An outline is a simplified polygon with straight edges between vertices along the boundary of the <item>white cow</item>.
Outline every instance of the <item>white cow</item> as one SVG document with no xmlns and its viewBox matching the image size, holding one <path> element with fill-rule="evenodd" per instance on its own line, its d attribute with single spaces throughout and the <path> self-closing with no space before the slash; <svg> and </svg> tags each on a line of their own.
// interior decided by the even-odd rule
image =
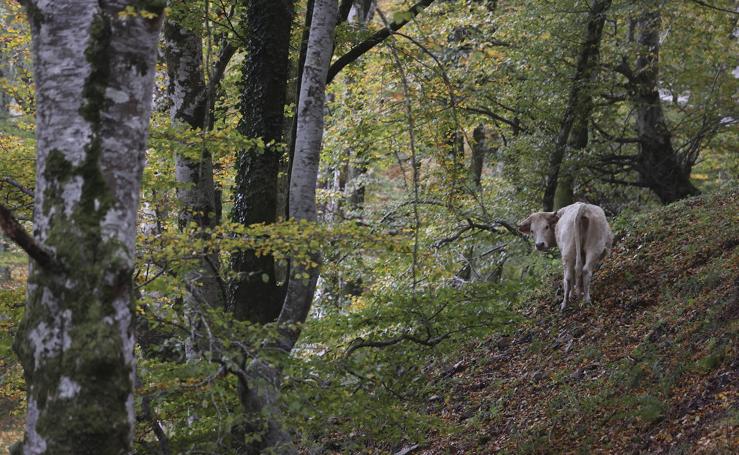
<svg viewBox="0 0 739 455">
<path fill-rule="evenodd" d="M 519 231 L 526 234 L 533 233 L 536 250 L 547 250 L 556 243 L 561 252 L 564 271 L 564 297 L 560 308 L 564 309 L 570 297 L 573 284 L 575 298 L 582 290 L 586 304 L 591 302 L 590 291 L 591 278 L 594 269 L 610 250 L 613 242 L 613 236 L 604 212 L 599 206 L 583 203 L 574 203 L 555 212 L 538 212 L 531 215 L 518 226 Z"/>
</svg>

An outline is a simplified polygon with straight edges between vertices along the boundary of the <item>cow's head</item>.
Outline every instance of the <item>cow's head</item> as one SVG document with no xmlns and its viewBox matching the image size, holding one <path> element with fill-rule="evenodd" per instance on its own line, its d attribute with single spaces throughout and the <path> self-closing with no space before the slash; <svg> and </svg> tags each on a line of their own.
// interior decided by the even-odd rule
<svg viewBox="0 0 739 455">
<path fill-rule="evenodd" d="M 556 212 L 536 212 L 527 218 L 518 225 L 519 231 L 525 234 L 529 234 L 533 233 L 534 240 L 536 248 L 541 251 L 547 250 L 556 244 L 555 235 L 555 226 L 559 218 Z"/>
</svg>

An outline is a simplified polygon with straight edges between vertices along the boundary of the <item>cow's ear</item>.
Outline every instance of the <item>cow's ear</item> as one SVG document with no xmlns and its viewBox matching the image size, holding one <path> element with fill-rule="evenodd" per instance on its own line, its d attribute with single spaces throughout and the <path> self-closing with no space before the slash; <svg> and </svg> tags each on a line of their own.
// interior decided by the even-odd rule
<svg viewBox="0 0 739 455">
<path fill-rule="evenodd" d="M 517 227 L 520 232 L 524 234 L 528 234 L 532 231 L 530 231 L 532 217 L 530 216 L 523 221 L 519 223 Z"/>
<path fill-rule="evenodd" d="M 556 224 L 559 220 L 559 212 L 551 212 L 549 215 L 549 223 L 552 225 Z"/>
</svg>

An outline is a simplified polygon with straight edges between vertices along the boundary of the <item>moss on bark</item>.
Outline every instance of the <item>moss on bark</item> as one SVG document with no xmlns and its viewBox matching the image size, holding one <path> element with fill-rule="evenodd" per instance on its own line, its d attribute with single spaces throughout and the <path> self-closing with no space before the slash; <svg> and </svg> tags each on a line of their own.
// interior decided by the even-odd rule
<svg viewBox="0 0 739 455">
<path fill-rule="evenodd" d="M 85 52 L 91 71 L 84 85 L 80 115 L 91 124 L 91 132 L 82 161 L 76 165 L 68 160 L 63 152 L 55 149 L 49 150 L 43 165 L 44 193 L 41 211 L 48 224 L 45 243 L 55 254 L 62 270 L 48 270 L 33 266 L 29 278 L 28 303 L 14 347 L 22 363 L 29 390 L 29 400 L 34 400 L 39 411 L 35 431 L 46 443 L 46 453 L 103 454 L 129 453 L 132 430 L 129 411 L 133 393 L 131 353 L 125 352 L 133 347 L 126 342 L 132 335 L 121 331 L 130 324 L 133 307 L 130 258 L 132 254 L 120 240 L 102 235 L 105 219 L 116 206 L 113 184 L 101 168 L 103 115 L 108 103 L 105 97 L 111 69 L 111 19 L 101 11 L 91 23 L 89 45 Z M 77 194 L 64 194 L 65 185 L 72 185 L 76 180 L 80 182 Z"/>
</svg>

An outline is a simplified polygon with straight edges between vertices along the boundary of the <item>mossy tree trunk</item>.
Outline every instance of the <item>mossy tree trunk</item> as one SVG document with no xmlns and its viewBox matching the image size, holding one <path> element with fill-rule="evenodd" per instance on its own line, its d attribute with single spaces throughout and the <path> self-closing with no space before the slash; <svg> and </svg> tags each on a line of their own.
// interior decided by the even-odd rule
<svg viewBox="0 0 739 455">
<path fill-rule="evenodd" d="M 245 56 L 242 69 L 241 118 L 239 130 L 246 137 L 263 139 L 265 149 L 251 148 L 238 151 L 237 170 L 232 220 L 245 225 L 275 222 L 277 216 L 278 172 L 283 149 L 284 114 L 289 72 L 289 55 L 290 35 L 295 1 L 249 0 L 246 4 L 245 16 L 246 30 Z M 261 323 L 273 322 L 280 313 L 285 289 L 277 284 L 274 258 L 270 255 L 259 256 L 250 250 L 233 253 L 232 268 L 240 277 L 231 283 L 229 303 L 238 319 Z"/>
<path fill-rule="evenodd" d="M 134 383 L 133 292 L 132 279 L 136 219 L 150 112 L 159 32 L 165 2 L 69 0 L 46 2 L 27 0 L 25 4 L 31 25 L 37 108 L 36 124 L 37 158 L 34 221 L 34 239 L 53 259 L 46 265 L 34 263 L 30 265 L 26 309 L 13 346 L 24 368 L 28 406 L 24 442 L 14 447 L 14 454 L 122 454 L 131 453 L 134 427 Z M 148 14 L 125 17 L 119 14 L 128 5 Z"/>
<path fill-rule="evenodd" d="M 611 5 L 611 0 L 591 0 L 588 13 L 587 26 L 579 54 L 567 104 L 553 152 L 550 155 L 543 201 L 543 210 L 548 211 L 554 210 L 555 202 L 555 195 L 559 186 L 559 204 L 566 203 L 568 194 L 571 200 L 572 182 L 575 170 L 568 169 L 568 173 L 561 185 L 559 179 L 562 166 L 566 159 L 567 149 L 583 148 L 587 143 L 587 126 L 592 110 L 592 91 L 591 86 L 597 73 L 600 50 L 600 45 L 607 12 Z"/>
<path fill-rule="evenodd" d="M 171 103 L 170 116 L 173 124 L 183 124 L 191 129 L 206 130 L 210 128 L 210 113 L 212 101 L 204 79 L 201 37 L 171 20 L 166 20 L 164 28 L 165 53 L 169 80 L 168 95 Z M 193 151 L 188 155 L 178 153 L 175 157 L 175 174 L 178 185 L 177 198 L 180 208 L 178 223 L 181 230 L 193 224 L 199 229 L 201 236 L 206 237 L 208 229 L 215 227 L 218 222 L 216 193 L 213 176 L 213 167 L 211 154 L 204 143 L 201 148 Z M 219 264 L 218 251 L 202 252 L 182 278 L 187 285 L 184 300 L 192 333 L 187 357 L 193 356 L 199 339 L 201 307 L 206 306 L 221 307 L 225 306 L 225 289 L 219 275 Z M 218 82 L 210 81 L 213 88 Z M 217 77 L 217 71 L 210 77 Z"/>
</svg>

